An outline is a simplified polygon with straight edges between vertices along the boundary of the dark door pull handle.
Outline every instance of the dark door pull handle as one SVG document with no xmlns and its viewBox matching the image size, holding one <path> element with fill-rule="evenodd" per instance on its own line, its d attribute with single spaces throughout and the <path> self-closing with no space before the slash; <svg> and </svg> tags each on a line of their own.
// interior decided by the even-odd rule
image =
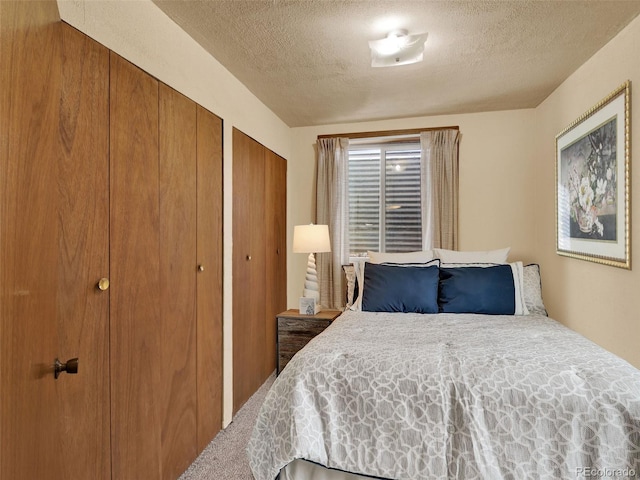
<svg viewBox="0 0 640 480">
<path fill-rule="evenodd" d="M 69 374 L 77 374 L 78 370 L 78 358 L 69 359 L 66 363 L 61 363 L 56 357 L 54 365 L 54 378 L 57 379 L 61 372 L 66 372 Z"/>
</svg>

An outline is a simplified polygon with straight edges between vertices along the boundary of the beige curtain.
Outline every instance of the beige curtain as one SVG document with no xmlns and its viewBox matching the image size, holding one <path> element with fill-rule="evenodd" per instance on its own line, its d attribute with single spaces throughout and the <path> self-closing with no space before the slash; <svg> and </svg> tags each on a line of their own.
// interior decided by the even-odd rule
<svg viewBox="0 0 640 480">
<path fill-rule="evenodd" d="M 422 132 L 420 136 L 421 148 L 421 183 L 422 205 L 423 250 L 428 250 L 434 248 L 457 249 L 458 224 L 458 153 L 459 131 L 452 129 L 445 129 Z"/>
<path fill-rule="evenodd" d="M 345 305 L 346 288 L 342 266 L 348 263 L 348 157 L 349 138 L 320 138 L 317 143 L 317 167 L 316 212 L 316 223 L 320 225 L 324 224 L 328 225 L 331 242 L 331 253 L 317 253 L 316 258 L 320 295 L 320 303 L 323 307 L 339 309 Z"/>
</svg>

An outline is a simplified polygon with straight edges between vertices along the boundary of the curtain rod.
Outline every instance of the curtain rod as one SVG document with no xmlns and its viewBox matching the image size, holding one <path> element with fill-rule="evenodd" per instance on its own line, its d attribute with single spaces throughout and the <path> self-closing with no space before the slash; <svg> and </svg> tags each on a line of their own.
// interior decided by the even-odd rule
<svg viewBox="0 0 640 480">
<path fill-rule="evenodd" d="M 361 138 L 382 137 L 386 136 L 420 134 L 425 131 L 430 131 L 450 129 L 455 130 L 459 130 L 459 126 L 446 126 L 444 127 L 437 127 L 416 129 L 396 130 L 369 132 L 347 133 L 318 135 L 317 139 L 326 138 L 345 137 L 350 139 Z"/>
</svg>

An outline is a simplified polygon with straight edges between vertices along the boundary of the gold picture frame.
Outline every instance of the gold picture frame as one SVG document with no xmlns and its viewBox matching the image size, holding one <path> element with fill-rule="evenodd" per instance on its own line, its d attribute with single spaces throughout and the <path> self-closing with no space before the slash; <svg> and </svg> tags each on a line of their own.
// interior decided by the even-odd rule
<svg viewBox="0 0 640 480">
<path fill-rule="evenodd" d="M 631 82 L 627 81 L 556 136 L 556 252 L 561 255 L 631 270 L 630 241 L 630 149 L 631 145 L 630 130 Z"/>
</svg>

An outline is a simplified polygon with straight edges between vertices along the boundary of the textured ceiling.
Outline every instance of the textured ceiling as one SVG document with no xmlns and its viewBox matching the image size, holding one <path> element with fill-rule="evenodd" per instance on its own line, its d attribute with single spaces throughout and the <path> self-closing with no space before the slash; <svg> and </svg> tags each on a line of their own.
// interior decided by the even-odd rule
<svg viewBox="0 0 640 480">
<path fill-rule="evenodd" d="M 418 0 L 153 0 L 155 4 L 209 52 L 289 126 L 293 127 L 420 116 L 527 108 L 537 106 L 565 79 L 640 13 L 640 1 L 557 0 L 553 1 L 505 0 L 436 1 Z M 383 38 L 393 28 L 406 28 L 410 34 L 429 32 L 424 61 L 418 64 L 389 68 L 371 68 L 368 40 Z"/>
</svg>

